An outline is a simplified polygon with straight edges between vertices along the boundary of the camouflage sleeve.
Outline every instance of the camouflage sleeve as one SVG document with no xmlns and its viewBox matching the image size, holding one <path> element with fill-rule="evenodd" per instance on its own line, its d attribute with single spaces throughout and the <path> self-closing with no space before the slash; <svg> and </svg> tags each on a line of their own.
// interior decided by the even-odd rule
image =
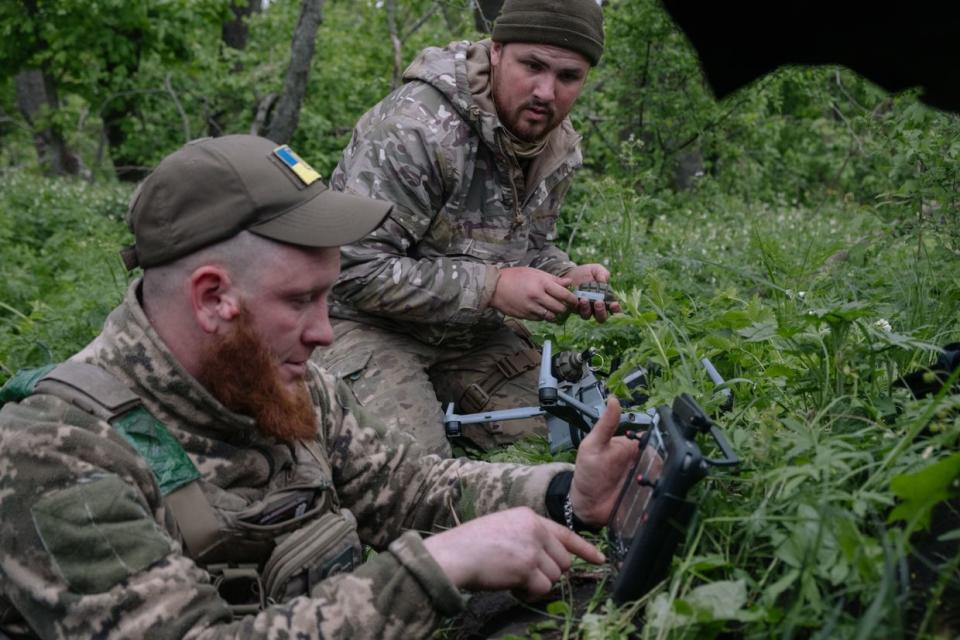
<svg viewBox="0 0 960 640">
<path fill-rule="evenodd" d="M 569 258 L 567 254 L 553 244 L 547 244 L 540 250 L 529 256 L 529 266 L 545 271 L 554 275 L 561 276 L 577 265 Z"/>
<path fill-rule="evenodd" d="M 341 248 L 342 272 L 335 290 L 337 296 L 363 312 L 388 317 L 402 314 L 404 321 L 437 322 L 456 317 L 458 322 L 467 322 L 487 308 L 500 274 L 495 266 L 462 257 L 424 257 L 411 255 L 411 248 L 420 242 L 444 202 L 446 186 L 454 161 L 446 156 L 455 143 L 452 131 L 432 131 L 428 125 L 409 117 L 393 116 L 355 133 L 331 179 L 331 184 L 337 189 L 394 203 L 394 210 L 377 229 L 358 242 Z"/>
<path fill-rule="evenodd" d="M 515 506 L 527 506 L 546 517 L 545 495 L 550 481 L 559 472 L 572 469 L 570 464 L 556 463 L 534 466 L 474 461 L 466 459 L 442 459 L 435 455 L 427 455 L 403 433 L 385 428 L 366 414 L 353 398 L 348 388 L 324 372 L 326 389 L 335 389 L 325 431 L 335 474 L 335 483 L 342 500 L 358 518 L 361 539 L 378 549 L 407 530 L 433 532 L 472 518 Z"/>
<path fill-rule="evenodd" d="M 554 244 L 557 234 L 557 223 L 560 207 L 570 186 L 571 178 L 567 177 L 554 187 L 543 210 L 534 213 L 529 238 L 530 249 L 525 256 L 525 265 L 545 271 L 554 275 L 562 275 L 576 265 L 567 254 Z"/>
<path fill-rule="evenodd" d="M 23 620 L 13 622 L 16 629 L 27 625 L 34 635 L 44 638 L 82 637 L 121 638 L 406 638 L 427 637 L 441 618 L 462 608 L 461 600 L 414 532 L 403 536 L 355 572 L 323 580 L 306 596 L 266 608 L 258 614 L 235 620 L 210 581 L 209 575 L 181 553 L 152 474 L 143 461 L 106 425 L 50 396 L 35 396 L 20 405 L 6 405 L 0 413 L 0 609 L 11 606 Z M 0 625 L 0 637 L 9 629 Z"/>
</svg>

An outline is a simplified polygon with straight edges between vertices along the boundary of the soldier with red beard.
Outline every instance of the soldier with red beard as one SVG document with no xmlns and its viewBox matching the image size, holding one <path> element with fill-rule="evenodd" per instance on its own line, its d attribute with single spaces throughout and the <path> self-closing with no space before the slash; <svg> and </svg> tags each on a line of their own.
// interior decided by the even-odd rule
<svg viewBox="0 0 960 640">
<path fill-rule="evenodd" d="M 613 436 L 620 410 L 615 401 L 580 448 L 576 470 L 565 464 L 529 466 L 446 459 L 423 453 L 405 433 L 387 429 L 364 414 L 347 387 L 309 361 L 313 352 L 333 341 L 325 300 L 339 273 L 339 245 L 366 235 L 389 212 L 390 204 L 328 191 L 314 170 L 288 148 L 248 135 L 195 141 L 166 158 L 134 194 L 128 215 L 136 244 L 124 253 L 127 263 L 144 269 L 91 345 L 41 378 L 23 399 L 0 409 L 0 633 L 18 637 L 268 638 L 412 638 L 429 636 L 441 620 L 463 608 L 462 590 L 510 589 L 521 595 L 543 595 L 571 564 L 571 554 L 602 563 L 603 554 L 571 530 L 605 524 L 636 446 Z M 379 552 L 363 563 L 362 544 Z"/>
</svg>

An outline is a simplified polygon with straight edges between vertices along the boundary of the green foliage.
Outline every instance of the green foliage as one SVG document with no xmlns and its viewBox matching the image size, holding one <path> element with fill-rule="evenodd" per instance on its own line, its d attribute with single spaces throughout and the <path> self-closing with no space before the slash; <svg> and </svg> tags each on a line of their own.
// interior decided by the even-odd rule
<svg viewBox="0 0 960 640">
<path fill-rule="evenodd" d="M 891 512 L 890 521 L 903 520 L 919 523 L 923 527 L 929 526 L 930 512 L 935 505 L 949 498 L 960 495 L 960 454 L 955 454 L 926 467 L 919 472 L 894 477 L 891 483 L 892 490 L 904 502 Z"/>
<path fill-rule="evenodd" d="M 178 69 L 192 62 L 200 43 L 217 42 L 220 22 L 226 15 L 228 0 L 169 0 L 133 3 L 122 0 L 97 0 L 93 2 L 39 0 L 35 2 L 7 2 L 0 7 L 0 80 L 4 80 L 26 69 L 41 69 L 49 75 L 63 104 L 61 110 L 45 113 L 34 125 L 39 129 L 51 126 L 62 132 L 85 156 L 86 164 L 97 173 L 103 150 L 96 150 L 101 132 L 85 130 L 88 119 L 118 121 L 120 113 L 126 116 L 119 125 L 122 144 L 115 142 L 114 153 L 125 159 L 136 158 L 143 164 L 154 163 L 176 142 L 180 119 L 164 120 L 164 131 L 159 137 L 150 115 L 160 93 L 168 103 L 178 100 L 170 82 L 154 81 L 149 73 L 141 74 L 141 68 L 167 66 Z"/>
<path fill-rule="evenodd" d="M 587 167 L 630 184 L 637 192 L 661 201 L 644 210 L 651 216 L 669 210 L 670 196 L 678 190 L 678 168 L 691 154 L 702 163 L 702 175 L 694 179 L 695 188 L 714 196 L 735 195 L 748 202 L 777 202 L 817 207 L 838 197 L 871 205 L 880 200 L 899 223 L 915 216 L 947 233 L 956 251 L 956 219 L 958 119 L 921 106 L 909 95 L 892 97 L 847 70 L 837 67 L 780 69 L 720 103 L 713 100 L 703 80 L 694 51 L 655 1 L 612 0 L 605 5 L 607 45 L 603 60 L 589 81 L 596 90 L 586 91 L 573 118 L 585 135 Z"/>
<path fill-rule="evenodd" d="M 698 191 L 663 196 L 677 208 L 644 221 L 647 197 L 607 176 L 579 183 L 578 206 L 568 211 L 567 234 L 574 259 L 608 264 L 626 312 L 600 326 L 572 317 L 564 326 L 538 325 L 538 333 L 565 346 L 600 346 L 608 362 L 618 354 L 626 359 L 623 371 L 638 363 L 658 372 L 649 389 L 653 403 L 662 404 L 684 390 L 713 408 L 720 404 L 697 360 L 708 355 L 735 391 L 735 408 L 721 422 L 744 463 L 738 474 L 717 473 L 696 494 L 703 500 L 698 518 L 666 584 L 646 598 L 643 637 L 712 637 L 725 632 L 755 636 L 813 634 L 835 637 L 905 636 L 904 606 L 897 593 L 897 561 L 910 547 L 910 533 L 927 522 L 932 506 L 957 493 L 956 447 L 960 437 L 955 398 L 917 400 L 890 387 L 898 375 L 936 360 L 936 346 L 960 336 L 957 289 L 960 265 L 949 244 L 920 225 L 906 229 L 890 220 L 909 216 L 837 199 L 815 210 L 775 203 L 752 203 Z M 935 435 L 917 440 L 923 428 Z"/>
<path fill-rule="evenodd" d="M 18 369 L 58 362 L 70 356 L 98 333 L 108 312 L 122 299 L 127 279 L 117 251 L 131 240 L 122 220 L 129 194 L 128 188 L 112 185 L 95 187 L 81 182 L 42 179 L 15 172 L 0 181 L 0 241 L 3 259 L 0 263 L 0 383 Z"/>
<path fill-rule="evenodd" d="M 265 10 L 248 18 L 249 36 L 245 50 L 230 49 L 221 40 L 221 24 L 228 19 L 230 0 L 170 0 L 135 3 L 107 0 L 82 3 L 38 1 L 35 12 L 24 3 L 4 3 L 0 11 L 0 82 L 27 68 L 46 69 L 53 73 L 64 105 L 37 123 L 38 128 L 55 122 L 95 175 L 103 174 L 102 119 L 126 113 L 121 125 L 123 138 L 112 151 L 138 166 L 150 167 L 190 138 L 248 132 L 258 107 L 268 95 L 280 93 L 289 59 L 291 38 L 299 13 L 299 0 L 273 0 Z M 383 2 L 333 0 L 326 2 L 306 98 L 293 144 L 327 176 L 332 171 L 358 117 L 391 89 L 394 56 Z M 468 1 L 398 1 L 397 26 L 402 41 L 401 62 L 408 64 L 423 47 L 473 36 Z"/>
<path fill-rule="evenodd" d="M 637 363 L 655 372 L 649 393 L 656 404 L 688 391 L 713 411 L 721 404 L 698 359 L 709 356 L 736 394 L 735 408 L 721 421 L 744 464 L 737 473 L 716 474 L 698 488 L 699 514 L 666 582 L 636 604 L 617 608 L 599 590 L 584 608 L 566 596 L 551 607 L 554 618 L 530 631 L 530 637 L 630 638 L 769 637 L 894 637 L 906 634 L 899 572 L 913 531 L 923 528 L 934 505 L 956 494 L 960 398 L 952 394 L 918 401 L 890 385 L 900 375 L 935 360 L 936 346 L 960 338 L 960 214 L 958 208 L 960 118 L 924 108 L 909 94 L 891 96 L 841 68 L 782 69 L 720 103 L 711 97 L 689 46 L 655 1 L 606 1 L 607 49 L 573 115 L 584 136 L 585 165 L 568 196 L 558 242 L 578 261 L 607 264 L 626 312 L 601 326 L 571 318 L 565 325 L 537 325 L 537 334 L 561 347 L 599 347 L 608 363 L 620 356 L 625 364 L 609 381 L 619 393 L 624 372 Z M 189 138 L 249 131 L 259 104 L 282 86 L 300 2 L 277 0 L 248 20 L 249 41 L 242 52 L 224 46 L 219 32 L 230 1 L 68 2 L 0 3 L 0 285 L 0 383 L 18 368 L 60 361 L 91 340 L 129 282 L 115 251 L 130 240 L 121 219 L 129 194 L 104 168 L 103 116 L 123 100 L 123 156 L 150 167 Z M 374 0 L 328 0 L 294 147 L 328 177 L 359 116 L 390 90 L 394 63 L 385 3 Z M 91 168 L 92 183 L 45 180 L 32 176 L 33 138 L 17 111 L 12 76 L 26 67 L 50 69 L 61 88 L 61 110 L 47 114 Z M 398 0 L 401 67 L 424 47 L 476 36 L 467 0 Z M 538 463 L 553 460 L 544 440 L 519 443 L 491 459 Z M 679 166 L 700 161 L 702 172 L 680 181 Z"/>
</svg>

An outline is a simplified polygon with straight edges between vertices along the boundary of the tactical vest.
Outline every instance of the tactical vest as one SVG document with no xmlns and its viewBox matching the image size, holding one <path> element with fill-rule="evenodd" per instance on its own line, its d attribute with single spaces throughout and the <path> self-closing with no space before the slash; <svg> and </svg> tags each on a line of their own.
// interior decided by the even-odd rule
<svg viewBox="0 0 960 640">
<path fill-rule="evenodd" d="M 332 485 L 332 475 L 326 458 L 315 441 L 299 441 L 295 446 L 304 448 L 326 475 L 312 482 L 291 485 L 270 493 L 239 515 L 216 510 L 202 490 L 200 473 L 170 431 L 146 409 L 139 397 L 104 369 L 88 363 L 68 362 L 59 365 L 18 372 L 0 391 L 0 403 L 42 393 L 58 397 L 110 424 L 148 463 L 158 483 L 164 503 L 176 522 L 186 554 L 210 573 L 219 592 L 237 617 L 256 612 L 270 604 L 309 594 L 314 585 L 330 575 L 352 570 L 362 559 L 362 549 L 356 530 L 356 520 L 349 510 L 341 509 Z"/>
</svg>

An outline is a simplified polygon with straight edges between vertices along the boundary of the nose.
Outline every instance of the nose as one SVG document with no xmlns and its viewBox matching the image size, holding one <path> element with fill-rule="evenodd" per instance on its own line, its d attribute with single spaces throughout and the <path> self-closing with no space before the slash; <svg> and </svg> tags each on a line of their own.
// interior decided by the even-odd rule
<svg viewBox="0 0 960 640">
<path fill-rule="evenodd" d="M 312 314 L 310 319 L 303 332 L 302 339 L 304 343 L 312 348 L 323 346 L 328 346 L 333 343 L 333 331 L 332 326 L 329 320 L 327 301 L 322 301 L 318 306 L 316 312 Z"/>
<path fill-rule="evenodd" d="M 546 103 L 553 103 L 555 96 L 555 79 L 551 73 L 541 73 L 537 79 L 534 88 L 534 96 L 538 101 Z"/>
</svg>

